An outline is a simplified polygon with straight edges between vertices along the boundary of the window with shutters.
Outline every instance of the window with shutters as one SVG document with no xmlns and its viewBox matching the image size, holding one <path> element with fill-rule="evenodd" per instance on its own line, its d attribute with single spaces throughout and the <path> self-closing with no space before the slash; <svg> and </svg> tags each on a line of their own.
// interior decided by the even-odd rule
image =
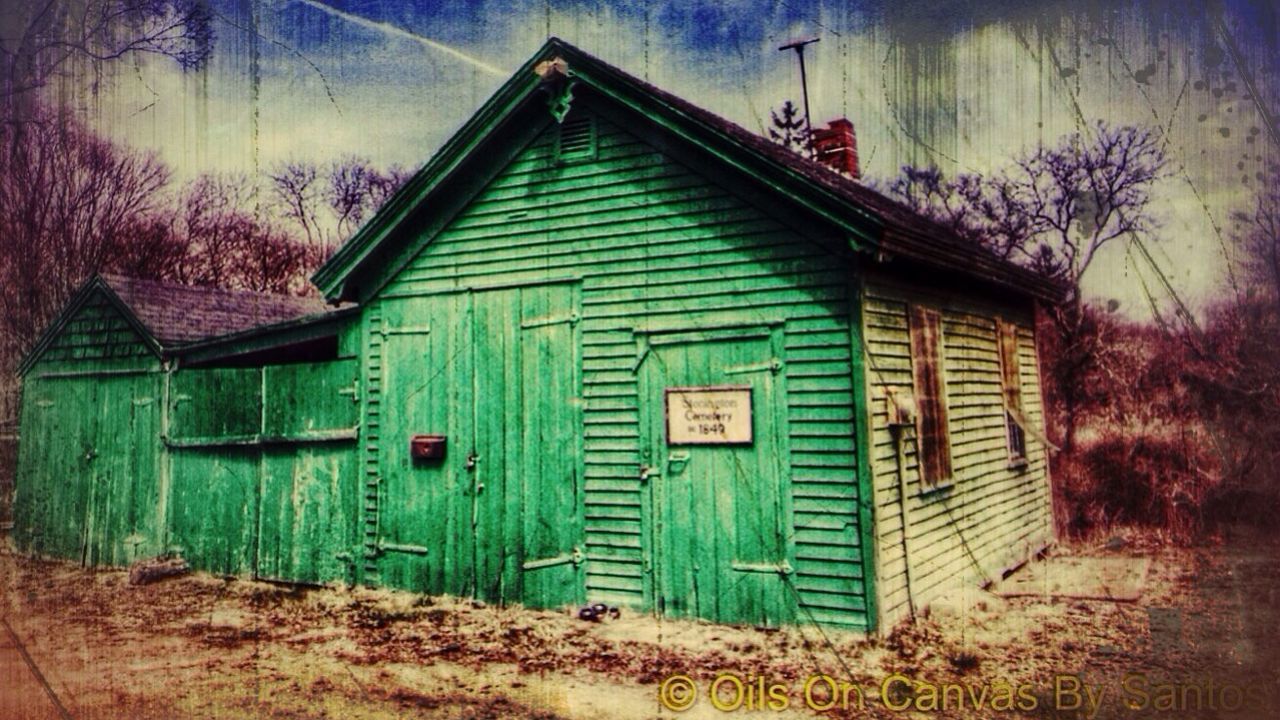
<svg viewBox="0 0 1280 720">
<path fill-rule="evenodd" d="M 909 309 L 909 328 L 912 363 L 913 388 L 916 402 L 917 460 L 922 484 L 930 489 L 949 484 L 952 478 L 952 463 L 945 392 L 941 357 L 942 329 L 940 313 L 936 310 L 913 305 Z"/>
<path fill-rule="evenodd" d="M 555 157 L 558 164 L 594 159 L 596 155 L 597 140 L 594 116 L 587 114 L 569 115 L 560 125 L 556 137 Z"/>
<path fill-rule="evenodd" d="M 1021 393 L 1021 386 L 1017 328 L 1016 324 L 1004 321 L 997 321 L 997 329 L 1005 421 L 1010 465 L 1026 464 L 1026 441 Z"/>
</svg>

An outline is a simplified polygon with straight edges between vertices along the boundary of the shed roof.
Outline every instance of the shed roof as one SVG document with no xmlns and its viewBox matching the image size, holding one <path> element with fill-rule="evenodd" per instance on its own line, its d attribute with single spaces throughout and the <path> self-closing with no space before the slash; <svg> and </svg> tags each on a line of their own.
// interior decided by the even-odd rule
<svg viewBox="0 0 1280 720">
<path fill-rule="evenodd" d="M 577 94 L 588 89 L 672 133 L 710 150 L 719 160 L 751 176 L 767 178 L 771 187 L 847 230 L 850 245 L 881 257 L 901 256 L 946 271 L 952 271 L 1023 295 L 1055 302 L 1062 299 L 1064 287 L 960 238 L 953 231 L 852 179 L 621 70 L 557 38 L 552 38 L 504 84 L 413 178 L 406 183 L 312 278 L 327 297 L 356 299 L 347 280 L 389 258 L 383 247 L 391 242 L 430 242 L 426 233 L 398 233 L 399 228 L 421 208 L 439 208 L 430 199 L 448 194 L 451 186 L 464 184 L 473 171 L 471 158 L 483 155 L 490 137 L 520 125 L 510 120 L 533 103 L 545 103 L 542 84 L 533 70 L 541 62 L 555 58 L 565 60 Z"/>
<path fill-rule="evenodd" d="M 88 299 L 98 292 L 103 292 L 138 332 L 149 348 L 158 355 L 222 337 L 240 335 L 255 328 L 291 323 L 321 322 L 344 310 L 330 306 L 318 298 L 289 296 L 241 290 L 189 286 L 112 274 L 98 274 L 84 283 L 42 335 L 19 366 L 19 373 L 26 373 Z"/>
<path fill-rule="evenodd" d="M 326 313 L 331 310 L 322 299 L 262 293 L 252 291 L 190 286 L 105 274 L 102 278 L 110 289 L 125 303 L 161 346 L 168 348 L 241 332 L 255 327 L 293 320 L 310 315 Z"/>
</svg>

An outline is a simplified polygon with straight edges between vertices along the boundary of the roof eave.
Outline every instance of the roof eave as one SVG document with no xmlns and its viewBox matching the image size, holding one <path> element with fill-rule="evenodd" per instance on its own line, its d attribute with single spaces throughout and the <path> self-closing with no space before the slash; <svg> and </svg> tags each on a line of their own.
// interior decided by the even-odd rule
<svg viewBox="0 0 1280 720">
<path fill-rule="evenodd" d="M 168 351 L 172 356 L 185 357 L 194 353 L 215 350 L 219 347 L 233 345 L 250 341 L 259 337 L 272 335 L 314 326 L 319 326 L 344 321 L 359 311 L 359 305 L 354 305 L 327 312 L 314 314 L 254 327 L 192 342 L 173 345 Z"/>
<path fill-rule="evenodd" d="M 421 204 L 429 195 L 452 175 L 475 147 L 479 144 L 529 95 L 536 91 L 539 81 L 532 69 L 551 51 L 562 48 L 563 44 L 556 38 L 552 38 L 528 61 L 518 69 L 421 169 L 394 194 L 357 233 L 334 253 L 310 278 L 328 301 L 342 300 L 345 281 L 352 271 L 361 265 Z"/>
</svg>

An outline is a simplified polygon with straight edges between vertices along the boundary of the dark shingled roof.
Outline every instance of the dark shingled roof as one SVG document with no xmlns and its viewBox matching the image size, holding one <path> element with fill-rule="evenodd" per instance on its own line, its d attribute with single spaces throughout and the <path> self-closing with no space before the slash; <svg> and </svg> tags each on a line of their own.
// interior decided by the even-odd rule
<svg viewBox="0 0 1280 720">
<path fill-rule="evenodd" d="M 800 175 L 830 192 L 866 209 L 879 218 L 884 226 L 879 249 L 891 255 L 897 254 L 936 266 L 955 268 L 998 284 L 1054 302 L 1061 302 L 1065 288 L 1039 274 L 1003 259 L 986 249 L 963 239 L 950 229 L 922 215 L 901 203 L 808 157 L 783 146 L 630 74 L 575 47 L 557 40 L 561 48 L 582 56 L 694 121 L 726 136 L 736 143 Z"/>
<path fill-rule="evenodd" d="M 247 291 L 189 286 L 145 280 L 116 275 L 101 275 L 102 279 L 163 347 L 187 344 L 250 329 L 259 326 L 278 323 L 333 311 L 322 299 L 279 295 Z"/>
<path fill-rule="evenodd" d="M 574 93 L 583 98 L 594 92 L 654 121 L 665 132 L 675 132 L 694 144 L 706 148 L 747 175 L 761 179 L 767 191 L 783 192 L 860 236 L 855 241 L 879 259 L 901 258 L 908 267 L 927 266 L 946 275 L 960 275 L 1024 295 L 1055 302 L 1065 297 L 1063 286 L 959 237 L 955 232 L 854 180 L 623 71 L 559 39 L 551 38 L 484 106 L 313 275 L 312 280 L 330 298 L 356 298 L 362 286 L 351 282 L 353 275 L 392 257 L 378 248 L 421 208 L 433 206 L 433 196 L 448 196 L 444 186 L 468 175 L 463 163 L 483 150 L 490 137 L 516 126 L 510 122 L 520 108 L 547 101 L 534 72 L 538 62 L 559 58 L 567 62 L 569 75 L 577 80 Z M 376 292 L 377 278 L 362 291 Z M 414 236 L 429 241 L 431 234 Z"/>
</svg>

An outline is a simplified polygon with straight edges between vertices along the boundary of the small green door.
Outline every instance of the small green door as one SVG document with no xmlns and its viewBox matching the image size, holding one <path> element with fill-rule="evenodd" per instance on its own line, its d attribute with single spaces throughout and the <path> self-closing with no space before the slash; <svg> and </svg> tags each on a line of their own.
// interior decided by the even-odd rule
<svg viewBox="0 0 1280 720">
<path fill-rule="evenodd" d="M 648 594 L 654 610 L 665 615 L 696 617 L 726 623 L 774 626 L 793 620 L 790 580 L 788 504 L 782 491 L 786 450 L 780 333 L 764 330 L 754 334 L 741 332 L 717 338 L 703 333 L 651 335 L 639 372 L 642 421 L 642 476 L 650 488 L 644 535 L 651 572 Z M 735 428 L 717 433 L 715 407 L 722 397 L 735 398 Z M 713 422 L 710 435 L 699 436 L 698 423 Z M 679 431 L 694 431 L 692 438 Z"/>
<path fill-rule="evenodd" d="M 358 366 L 353 359 L 318 363 L 265 365 L 263 383 L 263 434 L 273 441 L 263 446 L 261 454 L 256 569 L 258 578 L 313 583 L 348 579 L 348 560 L 351 556 L 355 516 L 350 481 L 355 470 L 354 446 L 343 434 L 355 428 L 358 413 L 353 399 L 357 391 Z"/>
<path fill-rule="evenodd" d="M 157 432 L 158 387 L 154 375 L 140 375 L 95 378 L 95 405 L 99 426 L 94 436 L 94 446 L 90 453 L 83 561 L 86 565 L 126 565 L 138 559 L 145 549 L 143 545 L 154 532 L 156 506 L 156 449 L 152 444 Z M 101 424 L 109 424 L 119 430 L 112 433 L 102 432 Z"/>
<path fill-rule="evenodd" d="M 17 503 L 15 514 L 31 549 L 44 554 L 86 561 L 88 539 L 86 523 L 93 465 L 97 454 L 94 441 L 98 418 L 95 406 L 95 387 L 92 381 L 81 378 L 38 378 L 28 381 L 24 394 L 24 421 Z"/>
</svg>

